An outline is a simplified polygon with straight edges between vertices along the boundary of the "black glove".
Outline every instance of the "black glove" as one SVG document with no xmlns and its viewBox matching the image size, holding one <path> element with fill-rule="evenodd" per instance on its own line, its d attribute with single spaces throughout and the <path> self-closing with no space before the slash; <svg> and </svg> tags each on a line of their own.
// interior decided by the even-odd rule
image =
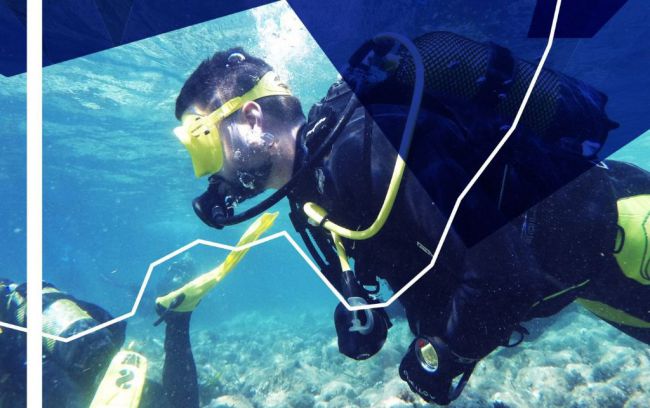
<svg viewBox="0 0 650 408">
<path fill-rule="evenodd" d="M 409 384 L 410 388 L 428 402 L 443 405 L 447 405 L 459 396 L 467 382 L 478 360 L 465 358 L 455 354 L 443 340 L 437 337 L 420 336 L 412 342 L 399 367 L 400 377 Z M 452 382 L 460 375 L 460 380 L 453 386 Z"/>
<path fill-rule="evenodd" d="M 350 311 L 340 302 L 335 311 L 334 317 L 338 340 L 339 351 L 343 354 L 356 360 L 364 360 L 377 353 L 383 345 L 386 339 L 388 329 L 392 326 L 384 309 L 369 309 L 357 311 Z M 351 306 L 368 304 L 369 300 L 363 287 L 359 284 L 351 271 L 344 271 L 342 277 L 342 293 Z"/>
</svg>

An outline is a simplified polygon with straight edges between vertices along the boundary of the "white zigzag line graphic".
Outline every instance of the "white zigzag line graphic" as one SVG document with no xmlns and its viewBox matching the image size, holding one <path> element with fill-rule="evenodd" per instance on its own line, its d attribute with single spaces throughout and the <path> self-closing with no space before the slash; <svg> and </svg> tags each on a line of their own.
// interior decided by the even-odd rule
<svg viewBox="0 0 650 408">
<path fill-rule="evenodd" d="M 552 47 L 561 4 L 561 0 L 557 0 L 547 44 L 520 106 L 514 119 L 512 125 L 458 197 L 451 212 L 430 263 L 409 282 L 386 301 L 382 303 L 359 305 L 352 306 L 347 301 L 325 277 L 320 270 L 286 230 L 269 236 L 239 247 L 235 247 L 206 240 L 198 239 L 166 255 L 150 264 L 131 311 L 125 314 L 66 338 L 43 332 L 42 337 L 66 343 L 70 342 L 129 318 L 135 315 L 154 268 L 172 258 L 198 245 L 204 245 L 232 251 L 238 251 L 250 248 L 283 237 L 287 240 L 342 304 L 350 311 L 384 308 L 392 304 L 435 265 L 459 208 L 463 200 L 508 140 L 518 125 L 528 101 Z M 26 328 L 11 324 L 0 322 L 0 326 L 25 332 Z"/>
</svg>

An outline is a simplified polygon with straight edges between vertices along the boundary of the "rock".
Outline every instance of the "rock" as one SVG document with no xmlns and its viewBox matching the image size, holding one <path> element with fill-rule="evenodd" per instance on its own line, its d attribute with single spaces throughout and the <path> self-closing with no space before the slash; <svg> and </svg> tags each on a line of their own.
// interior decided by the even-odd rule
<svg viewBox="0 0 650 408">
<path fill-rule="evenodd" d="M 210 403 L 206 408 L 254 408 L 253 404 L 249 400 L 244 397 L 240 395 L 225 395 L 217 398 L 213 399 Z"/>
<path fill-rule="evenodd" d="M 321 348 L 321 352 L 323 357 L 326 361 L 330 361 L 334 360 L 341 359 L 341 355 L 338 349 L 338 341 L 335 336 L 331 341 L 326 344 Z"/>
<path fill-rule="evenodd" d="M 522 408 L 526 407 L 530 404 L 523 399 L 520 395 L 514 392 L 508 391 L 498 392 L 493 395 L 491 399 L 492 401 L 492 407 L 497 408 Z"/>
<path fill-rule="evenodd" d="M 609 384 L 596 383 L 585 386 L 576 388 L 573 395 L 574 395 L 573 400 L 570 405 L 571 408 L 612 407 L 622 407 L 627 399 L 625 393 L 617 387 Z"/>
<path fill-rule="evenodd" d="M 516 378 L 515 389 L 526 390 L 528 395 L 524 394 L 524 398 L 527 398 L 531 405 L 546 406 L 565 406 L 565 396 L 569 394 L 570 387 L 565 378 L 566 374 L 564 370 L 556 367 L 526 367 L 521 369 Z"/>
<path fill-rule="evenodd" d="M 547 356 L 547 360 L 545 361 L 545 365 L 553 366 L 558 367 L 563 367 L 569 364 L 574 363 L 580 363 L 581 359 L 576 353 L 569 348 L 552 353 Z"/>
<path fill-rule="evenodd" d="M 382 382 L 375 383 L 373 387 L 367 387 L 358 397 L 359 404 L 363 406 L 376 407 L 412 407 L 414 402 L 421 399 L 409 390 L 408 385 L 399 378 L 393 378 L 389 381 L 384 383 Z"/>
<path fill-rule="evenodd" d="M 636 378 L 636 382 L 637 382 L 639 387 L 644 391 L 646 395 L 650 395 L 650 375 L 648 375 L 648 372 L 650 372 L 650 367 L 645 366 L 641 372 L 641 374 Z"/>
<path fill-rule="evenodd" d="M 401 399 L 394 396 L 390 396 L 386 398 L 373 405 L 379 408 L 412 408 L 414 404 L 404 401 Z"/>
<path fill-rule="evenodd" d="M 356 396 L 356 392 L 350 384 L 338 380 L 334 380 L 326 384 L 322 389 L 320 394 L 321 398 L 325 401 L 329 401 L 334 399 L 339 396 L 343 396 L 353 398 Z"/>
<path fill-rule="evenodd" d="M 264 406 L 269 407 L 278 408 L 283 407 L 287 407 L 288 405 L 289 392 L 282 390 L 277 390 L 270 392 L 264 396 L 263 402 Z"/>
<path fill-rule="evenodd" d="M 258 407 L 319 408 L 340 407 L 433 408 L 411 390 L 399 377 L 397 366 L 413 338 L 406 321 L 397 318 L 385 346 L 376 356 L 364 361 L 355 361 L 340 354 L 330 322 L 301 327 L 300 335 L 284 326 L 282 318 L 267 322 L 257 321 L 264 316 L 226 320 L 210 330 L 219 335 L 199 334 L 194 349 L 201 386 L 201 401 L 210 401 L 207 408 L 243 408 Z M 527 342 L 513 349 L 500 349 L 480 361 L 462 395 L 452 406 L 467 408 L 540 408 L 548 406 L 558 406 L 579 408 L 596 406 L 633 408 L 650 407 L 650 353 L 639 342 L 633 343 L 590 316 L 571 312 L 561 314 L 560 323 L 546 329 L 535 342 Z M 163 346 L 152 341 L 141 351 L 151 357 L 151 368 L 161 377 Z M 256 347 L 250 347 L 246 341 L 259 330 L 273 331 L 273 336 L 261 336 Z M 253 332 L 245 325 L 255 323 L 259 324 Z M 324 318 L 331 318 L 329 309 Z"/>
<path fill-rule="evenodd" d="M 382 367 L 397 367 L 401 361 L 403 357 L 401 353 L 396 350 L 392 348 L 385 348 L 379 352 L 377 356 L 374 357 L 378 363 L 379 362 Z"/>
<path fill-rule="evenodd" d="M 313 407 L 318 408 L 354 408 L 358 406 L 352 403 L 344 396 L 338 396 L 327 402 L 319 402 Z"/>
<path fill-rule="evenodd" d="M 573 364 L 568 364 L 565 368 L 566 375 L 566 379 L 569 386 L 572 389 L 580 385 L 584 385 L 590 382 L 592 379 L 593 368 L 591 366 L 584 364 L 575 364 L 571 363 Z"/>
<path fill-rule="evenodd" d="M 315 399 L 313 395 L 308 393 L 300 393 L 292 392 L 287 398 L 287 405 L 294 408 L 312 408 L 315 404 Z"/>
<path fill-rule="evenodd" d="M 625 404 L 622 408 L 645 408 L 650 407 L 650 394 L 638 392 L 632 395 Z"/>
</svg>

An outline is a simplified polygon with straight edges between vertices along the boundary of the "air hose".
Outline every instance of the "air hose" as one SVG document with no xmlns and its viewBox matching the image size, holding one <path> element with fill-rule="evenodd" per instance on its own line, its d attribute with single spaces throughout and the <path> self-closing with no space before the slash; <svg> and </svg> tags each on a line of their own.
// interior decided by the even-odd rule
<svg viewBox="0 0 650 408">
<path fill-rule="evenodd" d="M 312 202 L 306 203 L 302 208 L 311 221 L 323 227 L 336 236 L 354 240 L 365 240 L 373 237 L 383 228 L 392 210 L 403 176 L 406 165 L 405 158 L 408 156 L 420 108 L 425 85 L 424 64 L 420 52 L 412 41 L 403 35 L 392 33 L 382 33 L 373 38 L 374 42 L 389 39 L 401 43 L 412 56 L 415 68 L 415 83 L 410 106 L 399 150 L 389 185 L 384 201 L 375 220 L 368 228 L 359 231 L 350 229 L 335 223 L 327 218 L 327 213 L 323 208 Z M 342 245 L 336 245 L 340 259 Z M 334 237 L 337 243 L 338 238 Z"/>
</svg>

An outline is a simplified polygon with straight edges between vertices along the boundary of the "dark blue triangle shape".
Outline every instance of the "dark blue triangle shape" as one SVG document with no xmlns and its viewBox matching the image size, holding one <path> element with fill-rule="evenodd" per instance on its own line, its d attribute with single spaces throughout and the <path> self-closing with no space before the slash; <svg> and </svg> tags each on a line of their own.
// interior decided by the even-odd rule
<svg viewBox="0 0 650 408">
<path fill-rule="evenodd" d="M 103 15 L 94 0 L 67 0 L 65 1 L 47 1 L 43 3 L 43 40 L 44 66 L 57 63 L 112 47 L 117 45 L 113 40 L 109 31 L 105 25 Z"/>
<path fill-rule="evenodd" d="M 43 8 L 44 54 L 44 65 L 54 64 L 167 32 L 196 24 L 272 2 L 275 0 L 207 1 L 201 0 L 62 0 L 44 2 Z"/>
<path fill-rule="evenodd" d="M 3 0 L 0 3 L 0 72 L 3 76 L 13 76 L 25 72 L 26 68 L 26 44 L 25 13 L 25 1 Z"/>
<path fill-rule="evenodd" d="M 1 0 L 6 4 L 9 9 L 11 9 L 18 19 L 23 26 L 26 27 L 26 12 L 27 14 L 26 5 L 26 0 Z"/>
<path fill-rule="evenodd" d="M 134 0 L 132 11 L 124 31 L 123 43 L 136 41 L 166 32 L 186 27 L 277 1 L 275 0 L 255 0 L 221 1 L 189 0 L 182 1 L 174 0 Z"/>
<path fill-rule="evenodd" d="M 555 38 L 591 38 L 617 13 L 628 0 L 564 0 L 555 33 Z M 529 30 L 528 36 L 532 38 L 548 38 L 555 5 L 555 1 L 547 0 L 538 0 Z"/>
<path fill-rule="evenodd" d="M 105 25 L 110 34 L 114 44 L 122 44 L 124 28 L 131 12 L 134 0 L 122 0 L 118 1 L 112 0 L 95 0 L 98 9 L 103 17 Z"/>
</svg>

